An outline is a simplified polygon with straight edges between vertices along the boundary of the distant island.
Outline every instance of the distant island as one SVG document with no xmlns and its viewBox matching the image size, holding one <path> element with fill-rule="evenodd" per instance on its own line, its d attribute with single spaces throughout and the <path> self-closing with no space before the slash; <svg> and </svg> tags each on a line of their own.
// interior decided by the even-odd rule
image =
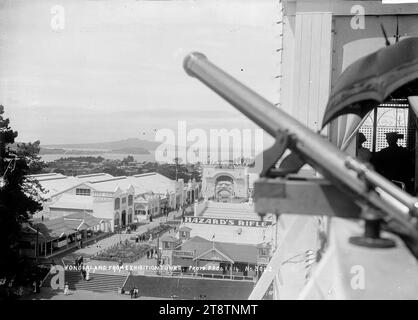
<svg viewBox="0 0 418 320">
<path fill-rule="evenodd" d="M 137 150 L 137 152 L 143 152 L 140 150 L 154 151 L 161 143 L 153 141 L 146 140 L 142 140 L 137 138 L 129 138 L 122 140 L 107 142 L 88 143 L 82 144 L 62 144 L 44 145 L 40 145 L 44 148 L 53 149 L 78 150 L 76 149 L 89 150 L 100 150 L 100 152 L 106 151 L 107 152 L 111 150 L 117 151 L 121 154 L 121 150 L 128 149 Z"/>
<path fill-rule="evenodd" d="M 137 139 L 139 138 L 130 138 L 122 140 L 107 142 L 103 142 L 79 144 L 63 144 L 45 145 L 41 145 L 40 155 L 56 154 L 77 155 L 91 155 L 107 153 L 118 154 L 146 155 L 152 153 L 157 148 L 160 143 L 152 141 Z"/>
<path fill-rule="evenodd" d="M 124 148 L 112 150 L 90 150 L 86 149 L 80 150 L 69 149 L 55 148 L 47 148 L 41 147 L 39 155 L 53 154 L 74 155 L 82 155 L 101 154 L 105 153 L 122 154 L 131 154 L 136 155 L 151 154 L 148 150 L 138 147 Z"/>
</svg>

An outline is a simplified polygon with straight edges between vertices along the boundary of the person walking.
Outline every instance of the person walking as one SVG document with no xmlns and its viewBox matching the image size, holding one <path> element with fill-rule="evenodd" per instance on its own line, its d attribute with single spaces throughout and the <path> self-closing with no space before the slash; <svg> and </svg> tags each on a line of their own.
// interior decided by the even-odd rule
<svg viewBox="0 0 418 320">
<path fill-rule="evenodd" d="M 69 293 L 69 287 L 68 282 L 67 282 L 64 287 L 64 294 L 67 296 Z"/>
<path fill-rule="evenodd" d="M 83 269 L 82 269 L 81 273 L 82 272 L 83 279 L 85 282 L 86 278 L 86 271 L 87 270 Z"/>
</svg>

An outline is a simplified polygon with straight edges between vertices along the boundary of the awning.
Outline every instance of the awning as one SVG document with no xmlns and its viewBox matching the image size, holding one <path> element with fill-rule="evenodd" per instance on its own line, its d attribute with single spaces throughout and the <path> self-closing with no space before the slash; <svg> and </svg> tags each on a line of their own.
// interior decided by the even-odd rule
<svg viewBox="0 0 418 320">
<path fill-rule="evenodd" d="M 418 37 L 411 37 L 377 51 L 358 60 L 348 67 L 341 75 L 336 82 L 330 96 L 323 118 L 322 127 L 326 125 L 331 121 L 339 116 L 350 113 L 358 115 L 363 118 L 369 112 L 377 106 L 390 98 L 395 98 L 418 95 Z"/>
</svg>

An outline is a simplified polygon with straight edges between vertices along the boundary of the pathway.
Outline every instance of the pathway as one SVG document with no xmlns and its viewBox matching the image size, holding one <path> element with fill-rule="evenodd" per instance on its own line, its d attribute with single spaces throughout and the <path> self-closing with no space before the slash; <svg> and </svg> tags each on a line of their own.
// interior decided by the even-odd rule
<svg viewBox="0 0 418 320">
<path fill-rule="evenodd" d="M 105 249 L 106 249 L 122 241 L 122 242 L 138 234 L 139 235 L 146 232 L 151 229 L 156 227 L 161 223 L 172 220 L 176 217 L 180 216 L 182 212 L 173 211 L 169 213 L 168 217 L 163 216 L 156 218 L 151 222 L 144 225 L 140 225 L 135 231 L 129 234 L 125 233 L 117 234 L 113 234 L 113 235 L 86 246 L 80 249 L 75 250 L 69 254 L 65 253 L 62 255 L 56 257 L 56 259 L 63 258 L 67 256 L 71 257 L 84 256 L 86 257 L 94 255 Z"/>
</svg>

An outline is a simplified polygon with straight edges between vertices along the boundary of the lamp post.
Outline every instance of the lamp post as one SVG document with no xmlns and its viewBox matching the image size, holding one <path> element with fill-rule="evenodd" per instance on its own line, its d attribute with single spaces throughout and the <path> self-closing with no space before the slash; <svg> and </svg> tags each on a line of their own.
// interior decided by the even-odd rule
<svg viewBox="0 0 418 320">
<path fill-rule="evenodd" d="M 36 236 L 36 240 L 35 255 L 36 264 L 38 264 L 38 245 L 39 231 L 39 227 L 37 227 L 36 230 L 37 231 Z"/>
</svg>

